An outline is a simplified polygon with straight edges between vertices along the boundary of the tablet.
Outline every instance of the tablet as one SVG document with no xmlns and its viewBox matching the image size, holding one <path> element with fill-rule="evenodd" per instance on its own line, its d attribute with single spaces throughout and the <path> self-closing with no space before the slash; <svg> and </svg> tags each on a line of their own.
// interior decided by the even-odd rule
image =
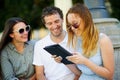
<svg viewBox="0 0 120 80">
<path fill-rule="evenodd" d="M 52 55 L 62 56 L 60 57 L 62 57 L 62 61 L 61 62 L 65 64 L 74 64 L 72 62 L 67 60 L 66 58 L 67 56 L 71 56 L 72 54 L 68 51 L 58 44 L 53 44 L 55 45 L 50 45 L 43 48 Z"/>
</svg>

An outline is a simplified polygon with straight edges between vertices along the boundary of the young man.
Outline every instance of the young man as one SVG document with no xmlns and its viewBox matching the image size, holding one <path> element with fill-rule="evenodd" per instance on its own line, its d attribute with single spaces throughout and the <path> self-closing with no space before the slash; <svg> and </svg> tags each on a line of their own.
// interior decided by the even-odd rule
<svg viewBox="0 0 120 80">
<path fill-rule="evenodd" d="M 43 9 L 42 14 L 42 20 L 44 24 L 46 27 L 50 32 L 46 37 L 40 40 L 35 44 L 34 53 L 34 59 L 33 64 L 35 65 L 37 80 L 77 80 L 75 76 L 75 75 L 79 76 L 80 74 L 79 69 L 78 71 L 76 67 L 75 69 L 75 65 L 74 68 L 74 71 L 73 69 L 71 70 L 67 67 L 68 65 L 67 66 L 65 65 L 62 63 L 58 63 L 54 60 L 55 59 L 51 57 L 51 54 L 50 54 L 42 48 L 44 48 L 46 46 L 54 44 L 58 44 L 65 48 L 66 49 L 73 50 L 68 48 L 67 47 L 67 34 L 63 29 L 63 14 L 62 12 L 59 8 L 55 7 L 54 7 L 50 6 L 52 7 L 47 7 Z M 72 65 L 73 65 L 75 64 L 69 64 Z"/>
</svg>

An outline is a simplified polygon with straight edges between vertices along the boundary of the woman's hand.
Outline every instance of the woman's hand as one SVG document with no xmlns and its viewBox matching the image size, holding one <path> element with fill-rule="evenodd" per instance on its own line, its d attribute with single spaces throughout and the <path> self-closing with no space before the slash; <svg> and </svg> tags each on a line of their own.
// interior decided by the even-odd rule
<svg viewBox="0 0 120 80">
<path fill-rule="evenodd" d="M 53 57 L 55 61 L 59 63 L 61 63 L 62 59 L 62 57 L 60 56 L 52 55 L 52 59 Z"/>
<path fill-rule="evenodd" d="M 76 64 L 84 64 L 84 62 L 87 58 L 80 54 L 81 53 L 75 52 L 77 53 L 73 53 L 75 54 L 71 56 L 67 56 L 66 59 Z"/>
</svg>

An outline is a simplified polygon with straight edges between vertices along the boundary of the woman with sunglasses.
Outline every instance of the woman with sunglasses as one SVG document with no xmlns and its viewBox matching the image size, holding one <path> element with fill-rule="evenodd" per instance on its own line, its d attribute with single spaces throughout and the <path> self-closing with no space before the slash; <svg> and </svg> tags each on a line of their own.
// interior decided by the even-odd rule
<svg viewBox="0 0 120 80">
<path fill-rule="evenodd" d="M 10 18 L 6 21 L 4 30 L 1 38 L 0 46 L 0 50 L 1 68 L 2 72 L 3 80 L 35 80 L 35 75 L 34 66 L 32 65 L 33 59 L 33 52 L 35 41 L 30 41 L 31 31 L 30 27 L 23 19 L 15 17 L 11 18 Z"/>
<path fill-rule="evenodd" d="M 73 63 L 77 64 L 77 66 L 81 71 L 82 73 L 79 79 L 80 80 L 113 80 L 114 70 L 114 57 L 113 52 L 114 54 L 112 43 L 108 36 L 103 33 L 99 33 L 95 26 L 94 25 L 91 14 L 90 13 L 87 7 L 82 4 L 77 4 L 70 8 L 66 15 L 66 22 L 67 26 L 66 26 L 68 34 L 68 44 L 69 46 L 74 48 L 75 50 L 76 51 L 72 54 L 76 54 L 75 55 L 67 57 L 68 60 L 73 62 Z"/>
</svg>

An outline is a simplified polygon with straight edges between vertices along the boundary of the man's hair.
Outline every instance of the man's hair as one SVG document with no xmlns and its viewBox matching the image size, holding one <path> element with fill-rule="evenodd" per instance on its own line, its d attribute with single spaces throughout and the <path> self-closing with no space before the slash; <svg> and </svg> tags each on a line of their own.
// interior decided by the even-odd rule
<svg viewBox="0 0 120 80">
<path fill-rule="evenodd" d="M 46 7 L 42 10 L 41 19 L 44 25 L 45 23 L 44 17 L 47 16 L 55 14 L 59 14 L 61 19 L 63 19 L 63 14 L 61 9 L 57 7 L 53 6 L 48 6 L 50 7 Z"/>
</svg>

